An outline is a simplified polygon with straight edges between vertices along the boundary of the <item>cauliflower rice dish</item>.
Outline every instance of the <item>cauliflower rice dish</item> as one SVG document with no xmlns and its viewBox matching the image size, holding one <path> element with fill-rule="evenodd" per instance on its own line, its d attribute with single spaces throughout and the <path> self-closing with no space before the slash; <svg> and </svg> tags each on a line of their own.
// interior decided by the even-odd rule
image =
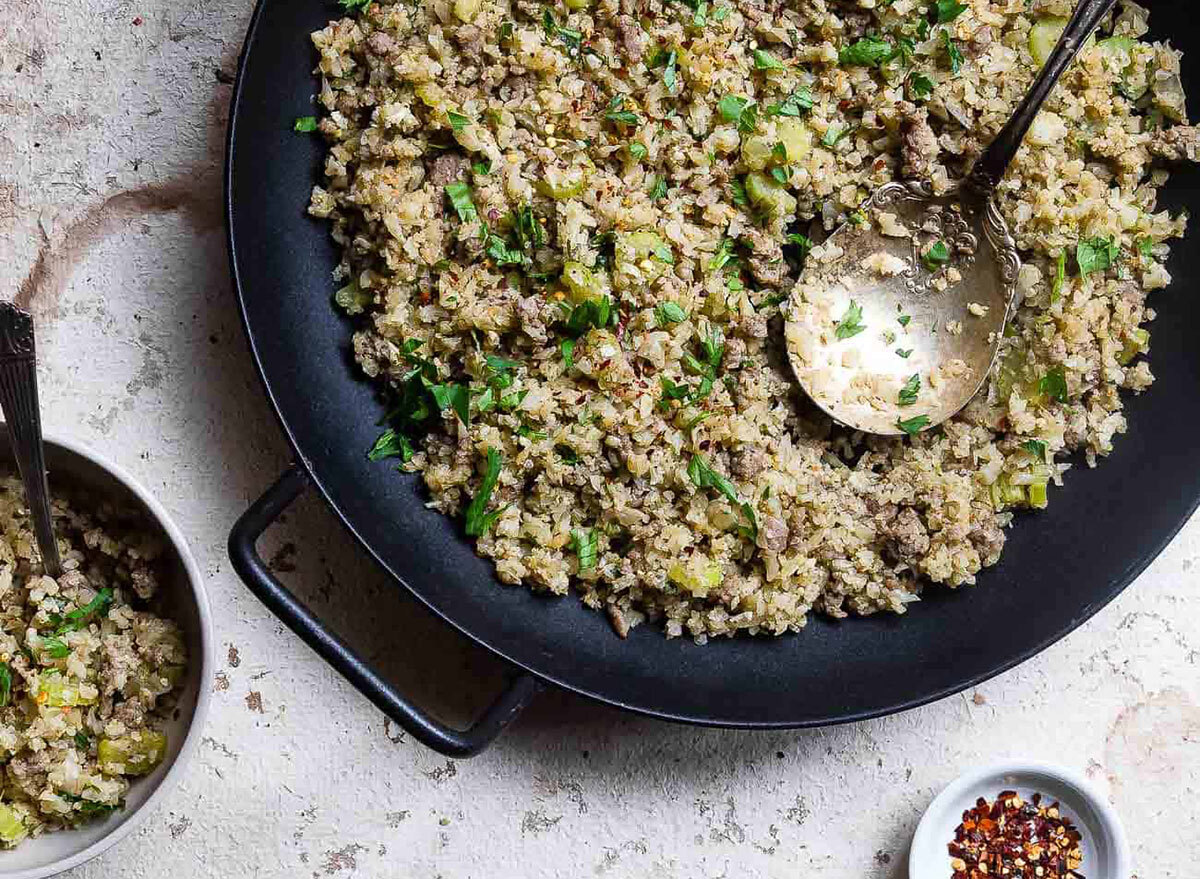
<svg viewBox="0 0 1200 879">
<path fill-rule="evenodd" d="M 998 561 L 1016 512 L 1045 507 L 1072 460 L 1095 466 L 1126 428 L 1122 396 L 1151 386 L 1148 294 L 1167 286 L 1169 242 L 1183 234 L 1186 221 L 1155 206 L 1171 162 L 1196 159 L 1197 130 L 1187 123 L 1178 52 L 1152 37 L 1146 9 L 1126 1 L 1089 42 L 1040 115 L 996 197 L 1023 256 L 1015 308 L 996 367 L 970 406 L 939 428 L 884 439 L 840 428 L 801 393 L 787 363 L 781 315 L 806 257 L 881 184 L 914 177 L 949 192 L 1008 119 L 1063 31 L 1073 0 L 656 0 L 340 0 L 349 15 L 316 32 L 321 113 L 295 123 L 327 142 L 323 182 L 312 191 L 309 213 L 328 220 L 342 253 L 335 302 L 356 321 L 352 353 L 389 403 L 386 427 L 369 455 L 422 475 L 433 509 L 458 518 L 503 582 L 580 598 L 607 615 L 620 636 L 647 619 L 673 637 L 799 631 L 811 610 L 833 616 L 903 611 L 933 584 L 958 588 Z"/>
<path fill-rule="evenodd" d="M 172 694 L 183 677 L 187 657 L 178 626 L 144 609 L 158 590 L 156 559 L 161 551 L 157 539 L 130 528 L 129 518 L 106 506 L 86 514 L 55 499 L 54 520 L 64 571 L 56 580 L 44 574 L 20 481 L 6 476 L 0 484 L 0 743 L 5 758 L 3 791 L 0 797 L 0 843 L 10 848 L 28 837 L 105 816 L 122 807 L 131 780 L 156 768 L 167 753 L 167 738 L 158 726 L 173 704 Z"/>
</svg>

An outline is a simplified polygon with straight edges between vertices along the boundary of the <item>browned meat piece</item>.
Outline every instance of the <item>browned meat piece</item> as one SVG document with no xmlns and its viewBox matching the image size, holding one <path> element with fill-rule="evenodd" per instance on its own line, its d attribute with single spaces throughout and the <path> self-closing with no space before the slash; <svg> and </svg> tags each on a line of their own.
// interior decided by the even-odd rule
<svg viewBox="0 0 1200 879">
<path fill-rule="evenodd" d="M 385 56 L 398 49 L 398 45 L 394 38 L 389 34 L 381 31 L 374 31 L 367 40 L 367 45 L 371 52 L 377 55 Z"/>
<path fill-rule="evenodd" d="M 1167 161 L 1197 161 L 1200 154 L 1200 128 L 1193 126 L 1175 126 L 1162 132 L 1150 142 L 1149 147 L 1151 154 Z"/>
<path fill-rule="evenodd" d="M 929 550 L 930 540 L 927 530 L 916 510 L 910 507 L 904 507 L 892 518 L 883 522 L 880 532 L 886 541 L 886 547 L 897 560 L 913 566 Z"/>
<path fill-rule="evenodd" d="M 462 177 L 470 166 L 470 161 L 464 156 L 453 153 L 447 153 L 439 156 L 432 162 L 428 172 L 428 178 L 431 183 L 441 187 Z"/>
<path fill-rule="evenodd" d="M 768 515 L 762 518 L 758 536 L 758 542 L 761 547 L 770 551 L 779 552 L 787 548 L 790 533 L 786 523 L 777 517 Z"/>
<path fill-rule="evenodd" d="M 731 453 L 730 470 L 734 476 L 740 479 L 752 479 L 763 471 L 767 464 L 767 454 L 762 447 L 755 445 L 746 445 Z"/>
<path fill-rule="evenodd" d="M 938 157 L 940 149 L 936 135 L 927 121 L 927 114 L 923 110 L 904 119 L 901 126 L 902 145 L 901 150 L 902 165 L 901 169 L 904 177 L 926 177 L 930 174 L 934 160 Z"/>
<path fill-rule="evenodd" d="M 634 62 L 640 61 L 643 53 L 642 36 L 643 32 L 641 27 L 631 16 L 623 15 L 618 20 L 616 27 L 627 56 Z"/>
<path fill-rule="evenodd" d="M 979 553 L 984 566 L 994 565 L 999 559 L 1006 539 L 1002 529 L 993 519 L 989 519 L 986 523 L 982 524 L 969 534 L 969 538 Z"/>
<path fill-rule="evenodd" d="M 784 270 L 786 265 L 783 259 L 782 247 L 779 241 L 759 230 L 752 230 L 742 234 L 740 240 L 750 246 L 752 252 L 747 261 L 747 268 L 759 283 L 771 287 L 779 287 L 784 279 Z"/>
<path fill-rule="evenodd" d="M 482 55 L 484 47 L 484 38 L 483 31 L 476 25 L 463 25 L 453 30 L 453 39 L 468 53 L 476 56 Z"/>
</svg>

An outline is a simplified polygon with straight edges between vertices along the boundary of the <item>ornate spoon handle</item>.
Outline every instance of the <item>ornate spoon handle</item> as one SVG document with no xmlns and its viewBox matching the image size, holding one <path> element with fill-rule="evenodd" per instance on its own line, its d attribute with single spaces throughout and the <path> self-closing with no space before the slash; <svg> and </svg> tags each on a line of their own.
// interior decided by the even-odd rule
<svg viewBox="0 0 1200 879">
<path fill-rule="evenodd" d="M 63 571 L 53 528 L 42 437 L 36 377 L 34 328 L 31 315 L 9 303 L 0 303 L 0 406 L 3 410 L 18 468 L 23 480 L 28 507 L 46 573 L 57 578 Z"/>
<path fill-rule="evenodd" d="M 971 185 L 989 195 L 1003 177 L 1034 120 L 1056 85 L 1105 15 L 1115 6 L 1117 0 L 1083 0 L 1075 10 L 1055 49 L 1047 61 L 1026 97 L 1019 106 L 1010 120 L 978 160 L 970 176 Z"/>
</svg>

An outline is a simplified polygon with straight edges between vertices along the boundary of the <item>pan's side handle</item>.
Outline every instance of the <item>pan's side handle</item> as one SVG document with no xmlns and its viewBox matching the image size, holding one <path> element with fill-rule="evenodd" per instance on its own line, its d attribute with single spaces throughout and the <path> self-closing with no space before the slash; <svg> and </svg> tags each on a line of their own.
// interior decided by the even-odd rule
<svg viewBox="0 0 1200 879">
<path fill-rule="evenodd" d="M 537 679 L 527 673 L 515 677 L 504 691 L 468 729 L 457 730 L 438 722 L 394 689 L 352 648 L 331 631 L 273 575 L 257 551 L 256 542 L 261 535 L 308 486 L 308 478 L 299 467 L 291 467 L 238 519 L 230 534 L 228 548 L 233 567 L 244 582 L 269 609 L 384 713 L 423 744 L 445 755 L 459 758 L 473 756 L 486 748 L 542 689 Z"/>
</svg>

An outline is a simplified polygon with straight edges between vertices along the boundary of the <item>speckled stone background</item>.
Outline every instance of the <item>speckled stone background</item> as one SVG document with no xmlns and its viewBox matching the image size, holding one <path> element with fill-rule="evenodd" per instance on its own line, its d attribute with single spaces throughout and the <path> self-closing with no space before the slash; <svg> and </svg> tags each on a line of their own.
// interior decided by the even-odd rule
<svg viewBox="0 0 1200 879">
<path fill-rule="evenodd" d="M 407 739 L 267 614 L 232 575 L 223 547 L 230 523 L 288 462 L 287 451 L 251 368 L 230 290 L 220 220 L 219 178 L 227 103 L 250 2 L 243 0 L 0 0 L 0 296 L 15 297 L 37 314 L 47 422 L 111 455 L 156 491 L 190 538 L 214 602 L 219 643 L 214 710 L 201 748 L 179 786 L 137 834 L 73 875 L 81 877 L 242 876 L 335 877 L 854 877 L 904 879 L 907 838 L 935 791 L 971 764 L 1017 755 L 1052 760 L 1084 772 L 1109 794 L 1131 832 L 1138 879 L 1194 879 L 1200 874 L 1200 521 L 1194 521 L 1136 585 L 1074 635 L 1021 667 L 975 690 L 900 716 L 823 731 L 756 734 L 682 728 L 635 718 L 556 693 L 545 695 L 487 754 L 470 761 L 447 761 Z M 466 716 L 495 688 L 500 668 L 428 616 L 376 571 L 322 506 L 309 498 L 265 541 L 267 554 L 314 606 L 409 690 L 450 717 Z"/>
</svg>

